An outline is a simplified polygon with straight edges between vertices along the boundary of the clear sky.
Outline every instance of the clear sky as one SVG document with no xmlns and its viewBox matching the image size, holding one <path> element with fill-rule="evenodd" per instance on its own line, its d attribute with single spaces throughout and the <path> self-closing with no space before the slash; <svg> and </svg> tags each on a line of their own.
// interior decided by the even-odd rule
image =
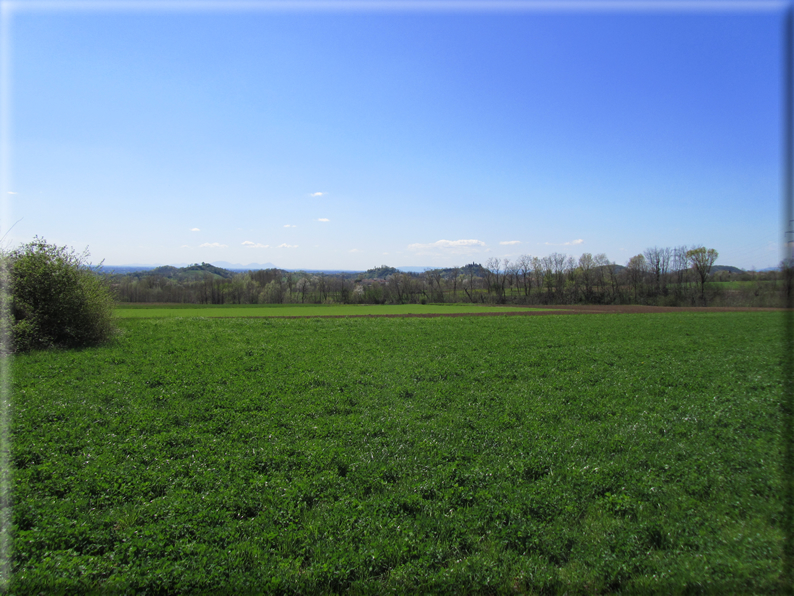
<svg viewBox="0 0 794 596">
<path fill-rule="evenodd" d="M 719 264 L 763 268 L 781 261 L 782 11 L 622 11 L 300 10 L 174 11 L 26 10 L 22 1 L 11 17 L 8 46 L 9 142 L 3 232 L 21 218 L 2 243 L 12 247 L 38 236 L 57 244 L 90 249 L 92 261 L 109 264 L 270 263 L 282 268 L 365 269 L 375 266 L 450 266 L 520 255 L 603 253 L 619 264 L 652 246 L 704 245 L 720 252 Z"/>
</svg>

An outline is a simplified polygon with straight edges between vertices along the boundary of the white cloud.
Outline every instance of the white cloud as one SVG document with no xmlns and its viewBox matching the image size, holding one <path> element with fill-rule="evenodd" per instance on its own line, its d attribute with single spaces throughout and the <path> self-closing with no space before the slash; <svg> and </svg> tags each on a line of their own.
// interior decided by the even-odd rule
<svg viewBox="0 0 794 596">
<path fill-rule="evenodd" d="M 269 245 L 264 245 L 260 243 L 256 243 L 249 241 L 245 241 L 241 244 L 249 248 L 269 248 Z"/>
<path fill-rule="evenodd" d="M 519 244 L 522 242 L 513 240 L 514 241 L 500 241 L 499 244 L 502 245 L 514 245 Z"/>
<path fill-rule="evenodd" d="M 199 228 L 195 228 L 195 227 L 190 230 L 192 232 L 199 232 L 200 230 Z"/>
<path fill-rule="evenodd" d="M 316 221 L 324 222 L 328 222 L 331 221 L 327 218 L 320 218 Z"/>
<path fill-rule="evenodd" d="M 312 197 L 318 197 L 323 195 L 326 193 L 320 192 L 310 193 L 311 198 Z"/>
<path fill-rule="evenodd" d="M 361 252 L 359 250 L 359 249 L 352 249 L 348 251 L 351 253 Z"/>
<path fill-rule="evenodd" d="M 9 195 L 10 194 L 15 195 L 19 193 L 11 191 L 10 191 L 7 191 Z"/>
<path fill-rule="evenodd" d="M 190 248 L 190 246 L 188 245 L 183 245 L 179 248 Z"/>
<path fill-rule="evenodd" d="M 408 250 L 420 250 L 436 248 L 453 248 L 468 247 L 485 246 L 485 243 L 481 241 L 473 239 L 464 239 L 452 241 L 442 239 L 433 243 L 426 244 L 416 243 L 408 246 Z"/>
<path fill-rule="evenodd" d="M 545 242 L 545 245 L 554 246 L 565 246 L 578 245 L 583 244 L 584 240 L 582 239 L 577 239 L 575 240 L 562 243 L 555 243 Z"/>
<path fill-rule="evenodd" d="M 199 246 L 199 247 L 206 248 L 227 248 L 228 246 L 229 245 L 221 244 L 216 242 L 214 243 L 204 243 L 200 245 Z"/>
<path fill-rule="evenodd" d="M 287 228 L 295 228 L 296 226 L 297 225 L 293 225 L 287 224 L 282 227 Z"/>
<path fill-rule="evenodd" d="M 283 243 L 276 248 L 296 248 L 299 246 L 295 245 L 291 245 L 284 243 Z"/>
</svg>

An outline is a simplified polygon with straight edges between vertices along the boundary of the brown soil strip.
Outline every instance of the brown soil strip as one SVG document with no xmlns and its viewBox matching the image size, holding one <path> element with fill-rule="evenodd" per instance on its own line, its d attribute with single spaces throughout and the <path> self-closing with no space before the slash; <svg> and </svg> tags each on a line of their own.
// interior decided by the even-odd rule
<svg viewBox="0 0 794 596">
<path fill-rule="evenodd" d="M 315 315 L 255 316 L 238 318 L 287 319 L 318 318 L 425 318 L 448 317 L 484 316 L 532 316 L 586 314 L 634 314 L 649 313 L 694 312 L 704 313 L 715 312 L 747 312 L 770 311 L 782 311 L 787 310 L 782 308 L 721 307 L 665 307 L 630 305 L 575 305 L 571 306 L 542 306 L 547 310 L 539 311 L 535 310 L 495 312 L 451 313 L 378 314 L 340 315 Z M 230 318 L 228 317 L 210 317 L 205 318 Z"/>
</svg>

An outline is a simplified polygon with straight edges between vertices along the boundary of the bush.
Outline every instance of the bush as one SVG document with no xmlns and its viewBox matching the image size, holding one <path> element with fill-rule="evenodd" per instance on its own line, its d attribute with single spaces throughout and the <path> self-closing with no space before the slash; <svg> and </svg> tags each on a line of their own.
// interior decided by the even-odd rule
<svg viewBox="0 0 794 596">
<path fill-rule="evenodd" d="M 15 352 L 56 347 L 79 347 L 98 344 L 110 338 L 115 330 L 113 315 L 114 300 L 108 284 L 87 264 L 88 250 L 78 256 L 72 249 L 52 245 L 37 237 L 31 242 L 2 256 L 4 274 L 8 293 L 3 300 L 4 331 L 10 334 L 10 346 Z"/>
</svg>

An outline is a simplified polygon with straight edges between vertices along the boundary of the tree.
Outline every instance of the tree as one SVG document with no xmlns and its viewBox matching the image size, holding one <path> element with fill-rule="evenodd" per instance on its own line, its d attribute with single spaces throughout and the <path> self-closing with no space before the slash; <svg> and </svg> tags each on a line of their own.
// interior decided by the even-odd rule
<svg viewBox="0 0 794 596">
<path fill-rule="evenodd" d="M 647 263 L 644 255 L 640 254 L 631 258 L 626 265 L 626 273 L 634 291 L 634 302 L 636 303 L 638 299 L 638 291 L 641 286 L 647 270 Z"/>
<path fill-rule="evenodd" d="M 304 303 L 306 294 L 309 290 L 311 285 L 309 279 L 306 277 L 301 277 L 298 281 L 296 285 L 297 292 L 300 294 L 301 299 L 301 303 Z"/>
<path fill-rule="evenodd" d="M 578 260 L 578 268 L 583 282 L 585 286 L 585 302 L 590 302 L 592 299 L 592 289 L 595 265 L 595 261 L 591 253 L 583 253 Z"/>
<path fill-rule="evenodd" d="M 683 297 L 688 287 L 689 282 L 688 269 L 689 265 L 687 255 L 688 251 L 687 247 L 682 245 L 674 248 L 672 254 L 673 268 L 675 272 L 675 279 L 676 283 L 675 290 L 679 300 Z"/>
<path fill-rule="evenodd" d="M 33 241 L 1 256 L 7 277 L 8 296 L 5 302 L 5 327 L 10 330 L 12 349 L 19 351 L 57 347 L 67 348 L 94 345 L 110 339 L 115 331 L 113 317 L 114 299 L 106 280 L 99 275 L 98 268 L 92 268 L 87 264 L 88 250 L 79 255 L 70 249 L 49 244 L 44 239 L 36 237 Z"/>
<path fill-rule="evenodd" d="M 608 293 L 608 302 L 612 302 L 619 298 L 619 286 L 616 273 L 616 267 L 615 263 L 611 262 L 605 253 L 600 253 L 594 257 L 596 263 L 597 273 L 597 281 L 599 285 L 604 285 Z M 602 302 L 607 302 L 605 298 L 602 297 Z"/>
<path fill-rule="evenodd" d="M 656 247 L 646 249 L 644 255 L 647 265 L 648 271 L 652 274 L 654 285 L 654 290 L 657 294 L 662 293 L 662 286 L 668 271 L 671 252 L 669 248 L 660 249 Z"/>
<path fill-rule="evenodd" d="M 705 282 L 710 272 L 713 265 L 718 257 L 718 252 L 713 249 L 707 249 L 704 247 L 697 247 L 686 252 L 686 257 L 688 262 L 696 273 L 699 279 L 701 288 L 701 299 L 705 300 Z"/>
<path fill-rule="evenodd" d="M 463 289 L 470 301 L 473 303 L 475 302 L 474 289 L 475 267 L 477 267 L 476 263 L 472 263 L 465 266 L 464 269 L 464 278 Z M 466 273 L 468 276 L 468 289 L 466 286 Z"/>
<path fill-rule="evenodd" d="M 524 299 L 527 300 L 530 296 L 532 281 L 532 259 L 531 255 L 520 255 L 516 264 L 517 273 L 524 293 Z"/>
<path fill-rule="evenodd" d="M 430 287 L 431 299 L 432 302 L 439 302 L 443 303 L 445 301 L 442 283 L 443 283 L 443 271 L 440 269 L 432 269 L 425 272 L 425 275 L 429 282 Z"/>
</svg>

